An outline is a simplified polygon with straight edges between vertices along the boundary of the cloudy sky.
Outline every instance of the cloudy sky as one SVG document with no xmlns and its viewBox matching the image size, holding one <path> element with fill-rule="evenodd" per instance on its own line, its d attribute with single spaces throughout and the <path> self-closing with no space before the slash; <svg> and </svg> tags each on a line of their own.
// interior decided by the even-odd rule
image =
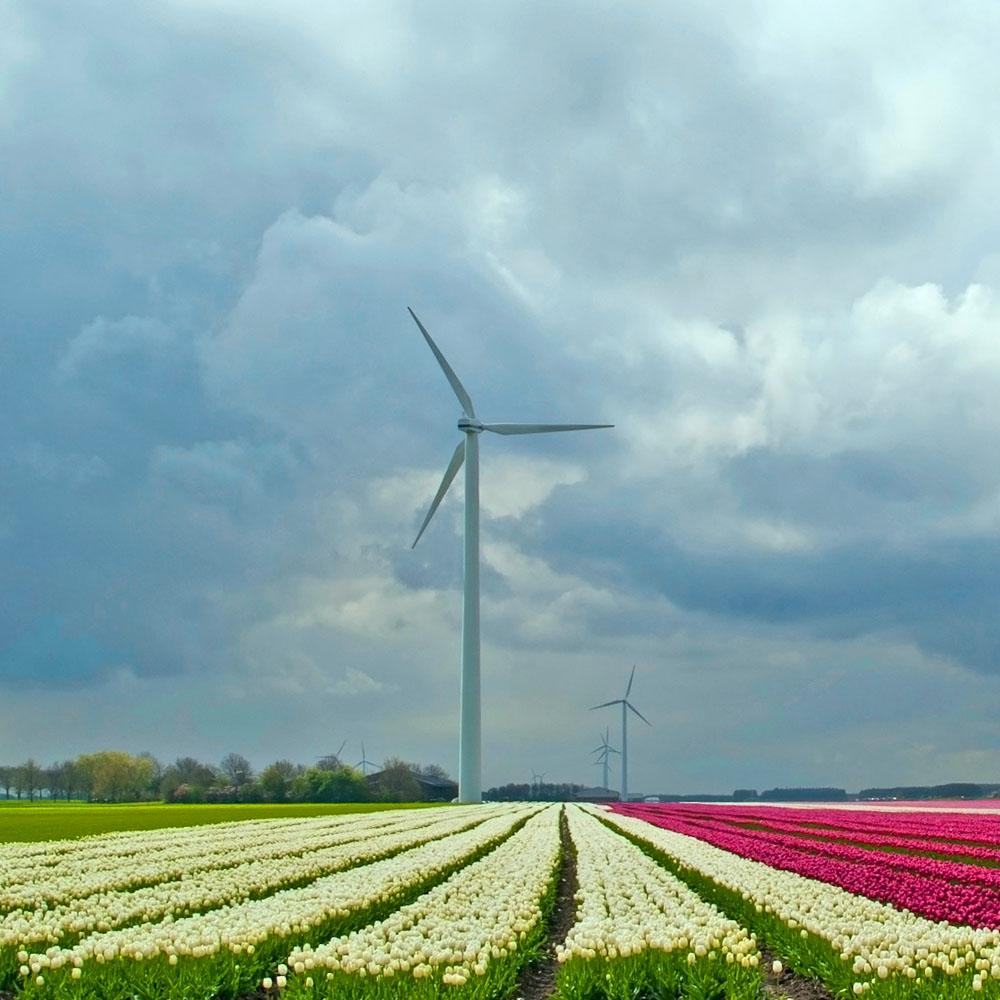
<svg viewBox="0 0 1000 1000">
<path fill-rule="evenodd" d="M 620 696 L 635 663 L 634 702 L 653 724 L 630 726 L 630 787 L 647 792 L 727 791 L 740 787 L 1000 780 L 1000 62 L 1000 9 L 980 2 L 852 4 L 766 0 L 712 3 L 340 2 L 1 0 L 0 147 L 0 762 L 56 759 L 105 748 L 216 760 L 235 750 L 261 766 L 281 756 L 305 763 L 346 743 L 345 758 L 434 760 L 456 774 L 461 594 L 461 481 L 413 552 L 409 547 L 457 440 L 458 404 L 405 308 L 414 307 L 489 420 L 615 422 L 609 432 L 482 440 L 484 785 L 529 779 L 597 781 L 591 754 L 606 724 L 618 746 L 619 715 L 590 706 Z"/>
</svg>

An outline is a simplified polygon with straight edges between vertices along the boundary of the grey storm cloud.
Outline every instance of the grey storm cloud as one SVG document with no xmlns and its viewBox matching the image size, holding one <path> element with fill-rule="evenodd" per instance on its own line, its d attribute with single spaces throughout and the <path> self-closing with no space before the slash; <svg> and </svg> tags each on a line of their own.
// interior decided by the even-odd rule
<svg viewBox="0 0 1000 1000">
<path fill-rule="evenodd" d="M 1000 17 L 970 2 L 933 10 L 887 0 L 861 9 L 770 0 L 714 6 L 510 3 L 473 12 L 452 2 L 261 6 L 175 0 L 155 7 L 13 2 L 0 50 L 0 242 L 5 313 L 1 322 L 0 687 L 18 719 L 0 737 L 0 758 L 64 755 L 119 743 L 164 754 L 315 758 L 346 737 L 378 753 L 455 763 L 460 581 L 460 496 L 449 497 L 415 552 L 409 547 L 456 440 L 457 404 L 405 309 L 419 313 L 484 412 L 494 419 L 615 422 L 608 435 L 483 445 L 486 784 L 527 776 L 530 767 L 576 781 L 595 777 L 586 754 L 603 722 L 589 706 L 613 696 L 633 661 L 650 730 L 634 737 L 635 782 L 652 791 L 728 790 L 738 785 L 994 779 L 1000 756 L 988 709 L 1000 696 L 995 588 L 1000 482 L 992 456 L 999 426 L 1000 220 L 996 219 Z M 100 720 L 78 715 L 81 690 Z M 933 725 L 923 714 L 940 689 Z"/>
</svg>

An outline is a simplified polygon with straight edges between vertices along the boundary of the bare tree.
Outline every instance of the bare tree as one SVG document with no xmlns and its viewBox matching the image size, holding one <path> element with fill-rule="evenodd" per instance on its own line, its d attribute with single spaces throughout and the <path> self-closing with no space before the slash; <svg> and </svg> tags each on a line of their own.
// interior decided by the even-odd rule
<svg viewBox="0 0 1000 1000">
<path fill-rule="evenodd" d="M 432 763 L 427 765 L 421 765 L 415 769 L 417 773 L 442 780 L 452 780 L 450 776 L 444 767 L 440 765 Z"/>
<path fill-rule="evenodd" d="M 64 790 L 64 764 L 61 762 L 56 762 L 44 769 L 45 777 L 45 783 L 49 790 L 50 799 L 56 800 Z"/>
<path fill-rule="evenodd" d="M 10 766 L 0 766 L 0 785 L 4 790 L 5 798 L 10 799 L 10 790 L 14 782 L 14 776 L 15 768 Z"/>
<path fill-rule="evenodd" d="M 17 793 L 20 799 L 22 790 L 29 794 L 29 801 L 34 801 L 35 795 L 40 789 L 42 774 L 41 768 L 33 758 L 29 758 L 17 768 L 20 773 L 20 788 Z"/>
<path fill-rule="evenodd" d="M 75 760 L 66 760 L 56 766 L 61 783 L 61 789 L 67 801 L 74 797 L 74 793 L 82 789 L 83 780 L 79 763 Z"/>
<path fill-rule="evenodd" d="M 228 753 L 220 762 L 220 770 L 232 786 L 240 788 L 249 783 L 253 778 L 253 770 L 249 760 L 240 754 L 236 753 Z"/>
</svg>

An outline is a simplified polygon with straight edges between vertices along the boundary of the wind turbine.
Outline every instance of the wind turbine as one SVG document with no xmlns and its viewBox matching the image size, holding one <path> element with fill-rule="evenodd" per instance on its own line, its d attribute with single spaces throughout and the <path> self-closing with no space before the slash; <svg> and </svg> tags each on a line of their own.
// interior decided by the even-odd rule
<svg viewBox="0 0 1000 1000">
<path fill-rule="evenodd" d="M 622 775 L 620 801 L 628 802 L 627 796 L 628 792 L 627 779 L 627 711 L 630 710 L 647 724 L 652 725 L 628 700 L 634 678 L 635 666 L 634 664 L 632 670 L 624 697 L 595 706 L 590 710 L 621 704 L 622 708 Z"/>
<path fill-rule="evenodd" d="M 325 762 L 330 769 L 342 766 L 340 756 L 348 740 L 345 739 L 338 750 L 335 754 L 329 754 L 322 756 L 316 759 L 321 763 Z"/>
<path fill-rule="evenodd" d="M 357 768 L 361 768 L 362 774 L 367 775 L 367 766 L 374 766 L 373 762 L 367 760 L 363 740 L 361 744 L 362 754 L 362 759 L 354 766 Z"/>
<path fill-rule="evenodd" d="M 481 775 L 480 620 L 479 497 L 479 433 L 489 431 L 503 435 L 515 435 L 606 428 L 614 425 L 596 424 L 551 424 L 483 423 L 477 417 L 469 394 L 413 310 L 407 307 L 445 375 L 462 408 L 463 414 L 457 425 L 463 436 L 455 450 L 438 489 L 411 548 L 415 547 L 461 467 L 465 462 L 465 511 L 463 573 L 464 578 L 459 741 L 459 802 L 478 802 L 482 800 Z"/>
<path fill-rule="evenodd" d="M 537 798 L 539 794 L 544 777 L 544 773 L 536 773 L 533 769 L 531 770 L 532 776 L 532 788 L 534 796 Z"/>
<path fill-rule="evenodd" d="M 611 746 L 609 742 L 609 734 L 607 731 L 601 736 L 602 741 L 601 745 L 591 752 L 599 755 L 596 761 L 594 761 L 594 765 L 603 765 L 603 788 L 609 789 L 609 754 L 621 752 Z"/>
</svg>

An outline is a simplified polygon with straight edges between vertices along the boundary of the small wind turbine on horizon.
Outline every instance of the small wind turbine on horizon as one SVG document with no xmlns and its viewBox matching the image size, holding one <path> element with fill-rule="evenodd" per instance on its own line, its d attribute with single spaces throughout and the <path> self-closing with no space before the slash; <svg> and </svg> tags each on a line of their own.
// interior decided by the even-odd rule
<svg viewBox="0 0 1000 1000">
<path fill-rule="evenodd" d="M 544 773 L 536 773 L 533 769 L 531 770 L 532 776 L 532 787 L 534 795 L 537 796 L 544 778 Z"/>
<path fill-rule="evenodd" d="M 609 740 L 609 732 L 607 729 L 601 738 L 601 745 L 591 752 L 598 754 L 598 758 L 593 762 L 595 766 L 599 765 L 603 765 L 603 789 L 609 789 L 609 755 L 613 753 L 617 754 L 621 752 L 611 746 Z"/>
<path fill-rule="evenodd" d="M 367 766 L 375 766 L 374 762 L 367 760 L 363 740 L 361 744 L 362 754 L 362 758 L 355 766 L 356 768 L 360 768 L 363 775 L 367 775 Z"/>
<path fill-rule="evenodd" d="M 336 753 L 324 755 L 317 758 L 318 762 L 329 762 L 338 766 L 342 763 L 340 756 L 346 746 L 347 740 L 345 739 Z"/>
<path fill-rule="evenodd" d="M 479 433 L 488 431 L 502 435 L 517 435 L 606 428 L 614 426 L 609 424 L 562 424 L 484 423 L 477 418 L 471 397 L 413 310 L 407 308 L 439 364 L 462 408 L 463 414 L 457 425 L 463 437 L 454 452 L 435 496 L 411 547 L 415 547 L 464 462 L 465 468 L 462 658 L 460 694 L 459 759 L 459 802 L 478 802 L 482 800 L 481 760 L 480 623 L 479 496 Z"/>
<path fill-rule="evenodd" d="M 633 665 L 624 698 L 614 700 L 592 707 L 592 710 L 619 704 L 622 706 L 622 747 L 621 756 L 622 774 L 620 800 L 626 803 L 628 794 L 627 769 L 628 765 L 627 746 L 627 711 L 630 710 L 651 727 L 651 723 L 628 701 L 634 677 L 636 667 Z"/>
</svg>

